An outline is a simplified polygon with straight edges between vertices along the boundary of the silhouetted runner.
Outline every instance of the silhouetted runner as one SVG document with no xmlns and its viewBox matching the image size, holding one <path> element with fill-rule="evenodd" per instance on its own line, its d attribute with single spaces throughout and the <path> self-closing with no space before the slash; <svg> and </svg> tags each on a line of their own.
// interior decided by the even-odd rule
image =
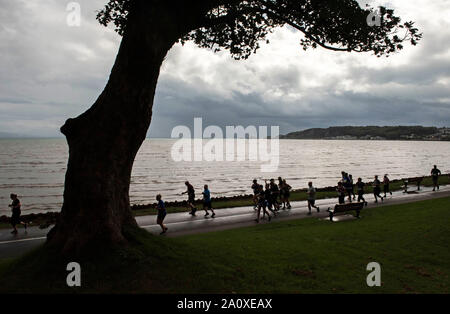
<svg viewBox="0 0 450 314">
<path fill-rule="evenodd" d="M 433 191 L 437 190 L 436 189 L 436 187 L 439 191 L 439 185 L 438 181 L 440 174 L 441 176 L 441 171 L 438 169 L 436 165 L 434 165 L 433 169 L 431 171 L 432 178 L 433 184 Z"/>
<path fill-rule="evenodd" d="M 20 201 L 17 196 L 17 194 L 10 194 L 10 197 L 13 203 L 8 206 L 12 208 L 11 226 L 12 224 L 13 229 L 12 234 L 17 234 L 18 232 L 16 225 L 20 224 L 24 225 L 24 228 L 27 229 L 27 223 L 25 223 L 20 220 L 21 212 L 21 205 Z"/>
<path fill-rule="evenodd" d="M 363 201 L 365 205 L 366 207 L 367 205 L 367 203 L 364 197 L 364 191 L 365 183 L 361 181 L 363 180 L 360 178 L 358 178 L 358 180 L 356 184 L 357 191 L 358 197 L 357 202 Z"/>
<path fill-rule="evenodd" d="M 349 202 L 352 202 L 352 188 L 353 190 L 352 184 L 349 177 L 348 173 L 343 172 L 343 178 L 342 183 L 348 197 Z"/>
<path fill-rule="evenodd" d="M 156 197 L 157 202 L 157 208 L 158 212 L 157 217 L 157 224 L 161 225 L 162 231 L 160 234 L 161 235 L 167 232 L 168 228 L 163 224 L 164 218 L 165 218 L 167 214 L 164 202 L 162 201 L 162 197 L 159 193 Z"/>
<path fill-rule="evenodd" d="M 389 194 L 392 195 L 392 192 L 390 190 L 390 181 L 387 174 L 385 174 L 383 179 L 384 197 L 385 199 L 387 195 L 387 193 L 391 193 Z"/>
<path fill-rule="evenodd" d="M 275 211 L 280 209 L 280 205 L 278 202 L 279 192 L 280 192 L 277 184 L 276 184 L 274 179 L 271 179 L 270 182 L 271 199 L 271 203 Z"/>
<path fill-rule="evenodd" d="M 284 199 L 283 208 L 283 209 L 288 208 L 286 209 L 291 209 L 290 198 L 290 191 L 292 188 L 286 181 L 284 178 L 282 181 L 283 199 Z"/>
<path fill-rule="evenodd" d="M 268 219 L 270 221 L 271 221 L 271 217 L 269 213 L 266 209 L 269 205 L 268 200 L 267 202 L 266 196 L 270 196 L 270 191 L 269 186 L 267 183 L 265 192 L 264 189 L 263 185 L 258 185 L 257 195 L 258 197 L 257 217 L 255 221 L 259 224 L 260 218 L 261 209 L 263 209 L 263 219 L 267 213 Z M 266 193 L 266 191 L 269 191 L 269 193 Z"/>
<path fill-rule="evenodd" d="M 190 210 L 191 210 L 189 214 L 190 214 L 193 216 L 195 216 L 195 211 L 196 213 L 197 209 L 194 204 L 195 200 L 195 191 L 193 186 L 187 181 L 186 180 L 185 184 L 187 188 L 187 191 L 186 191 L 181 194 L 188 194 L 188 198 L 187 205 Z"/>
<path fill-rule="evenodd" d="M 349 179 L 351 187 L 351 191 L 353 198 L 354 201 L 356 198 L 356 196 L 354 190 L 355 185 L 354 184 L 353 178 L 351 174 L 349 174 Z"/>
<path fill-rule="evenodd" d="M 338 203 L 341 204 L 345 204 L 345 195 L 346 191 L 344 187 L 342 182 L 340 180 L 336 189 L 336 190 L 338 194 Z"/>
<path fill-rule="evenodd" d="M 256 210 L 258 206 L 258 196 L 259 184 L 258 184 L 256 179 L 254 179 L 251 187 L 253 191 L 253 195 L 254 209 Z"/>
<path fill-rule="evenodd" d="M 372 184 L 373 188 L 373 192 L 375 199 L 375 203 L 378 203 L 378 197 L 382 199 L 380 200 L 383 201 L 385 199 L 380 195 L 381 191 L 381 184 L 380 180 L 379 180 L 377 175 L 376 175 Z"/>
<path fill-rule="evenodd" d="M 308 184 L 308 191 L 307 189 L 308 199 L 307 201 L 308 205 L 308 211 L 309 209 L 308 215 L 311 215 L 311 208 L 314 208 L 318 211 L 316 212 L 320 212 L 320 208 L 315 206 L 316 194 L 316 190 L 313 186 L 313 184 L 314 183 L 310 182 Z"/>
<path fill-rule="evenodd" d="M 215 213 L 212 207 L 212 203 L 211 198 L 210 191 L 208 187 L 208 185 L 204 185 L 204 191 L 202 192 L 203 196 L 203 209 L 206 213 L 205 214 L 205 218 L 209 216 L 208 208 L 210 211 L 211 209 L 212 214 L 211 217 L 213 218 L 215 217 Z"/>
</svg>

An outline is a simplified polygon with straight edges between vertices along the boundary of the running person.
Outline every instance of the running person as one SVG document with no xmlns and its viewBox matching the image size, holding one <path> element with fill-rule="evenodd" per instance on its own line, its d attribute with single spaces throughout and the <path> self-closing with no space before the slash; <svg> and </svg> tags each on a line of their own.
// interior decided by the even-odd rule
<svg viewBox="0 0 450 314">
<path fill-rule="evenodd" d="M 336 189 L 336 190 L 338 194 L 338 200 L 339 204 L 345 204 L 345 195 L 346 191 L 344 187 L 342 182 L 340 180 Z"/>
<path fill-rule="evenodd" d="M 361 181 L 363 180 L 360 178 L 358 178 L 356 185 L 358 196 L 357 202 L 363 201 L 365 206 L 367 206 L 368 203 L 366 201 L 364 197 L 364 191 L 365 183 Z"/>
<path fill-rule="evenodd" d="M 203 196 L 203 211 L 204 209 L 206 213 L 204 217 L 206 218 L 209 214 L 208 209 L 211 210 L 212 214 L 211 217 L 213 218 L 215 217 L 215 213 L 212 207 L 212 204 L 210 192 L 208 188 L 208 185 L 204 185 L 204 191 L 202 192 Z"/>
<path fill-rule="evenodd" d="M 439 190 L 439 186 L 438 179 L 441 174 L 441 172 L 437 167 L 435 164 L 433 168 L 431 171 L 432 178 L 433 184 L 433 191 L 437 190 L 435 189 Z"/>
<path fill-rule="evenodd" d="M 345 189 L 346 193 L 348 196 L 349 203 L 350 202 L 352 202 L 352 184 L 350 180 L 349 175 L 346 173 L 345 172 L 343 179 L 343 186 Z"/>
<path fill-rule="evenodd" d="M 278 197 L 280 193 L 279 189 L 277 184 L 276 184 L 274 179 L 271 179 L 270 182 L 270 188 L 272 201 L 271 199 L 272 206 L 274 207 L 274 210 L 278 210 L 280 209 L 280 205 L 278 202 Z"/>
<path fill-rule="evenodd" d="M 162 201 L 162 197 L 159 193 L 156 197 L 157 202 L 157 209 L 158 213 L 157 218 L 157 224 L 161 225 L 162 231 L 160 234 L 161 235 L 167 232 L 168 228 L 163 224 L 164 218 L 165 218 L 167 214 L 165 206 L 164 201 Z"/>
<path fill-rule="evenodd" d="M 187 193 L 188 195 L 187 208 L 190 209 L 189 215 L 195 216 L 195 213 L 197 210 L 194 203 L 195 201 L 195 190 L 193 186 L 188 182 L 190 181 L 186 181 L 185 184 L 187 188 L 187 190 L 186 191 L 182 193 L 182 195 Z"/>
<path fill-rule="evenodd" d="M 21 204 L 16 194 L 10 194 L 10 197 L 13 203 L 8 206 L 12 208 L 11 226 L 12 224 L 13 229 L 12 234 L 17 234 L 18 232 L 16 226 L 16 225 L 20 224 L 24 225 L 24 228 L 27 229 L 27 224 L 21 221 L 20 217 L 21 215 Z"/>
<path fill-rule="evenodd" d="M 354 190 L 355 186 L 352 175 L 350 173 L 349 175 L 349 179 L 351 186 L 351 192 L 353 196 L 353 200 L 357 199 L 356 198 L 356 196 Z"/>
<path fill-rule="evenodd" d="M 387 193 L 391 193 L 389 194 L 392 195 L 392 192 L 390 190 L 390 181 L 387 174 L 385 174 L 383 179 L 384 197 L 385 199 L 387 195 Z"/>
<path fill-rule="evenodd" d="M 286 209 L 285 192 L 283 181 L 284 180 L 280 177 L 278 177 L 278 184 L 280 199 L 280 206 L 283 205 L 283 210 Z"/>
<path fill-rule="evenodd" d="M 320 211 L 319 207 L 315 206 L 316 194 L 316 190 L 313 186 L 312 182 L 309 182 L 308 184 L 308 188 L 307 192 L 308 196 L 308 211 L 309 209 L 308 215 L 311 215 L 311 208 L 314 208 L 318 211 L 316 212 L 320 212 Z"/>
<path fill-rule="evenodd" d="M 287 183 L 285 179 L 283 179 L 284 195 L 284 199 L 286 203 L 287 207 L 285 208 L 290 209 L 291 209 L 291 205 L 289 200 L 290 196 L 290 190 L 293 188 L 288 184 Z"/>
<path fill-rule="evenodd" d="M 270 221 L 271 221 L 271 217 L 269 213 L 266 209 L 269 205 L 267 200 L 266 197 L 268 194 L 270 198 L 270 193 L 266 193 L 263 186 L 259 184 L 258 189 L 258 198 L 257 217 L 256 222 L 259 223 L 260 219 L 261 208 L 262 210 L 263 208 L 263 219 L 267 213 L 268 219 Z M 270 191 L 270 189 L 266 189 L 266 191 Z"/>
<path fill-rule="evenodd" d="M 381 198 L 381 202 L 382 201 L 385 199 L 380 195 L 381 191 L 381 184 L 380 180 L 379 180 L 377 175 L 376 175 L 374 180 L 372 184 L 373 188 L 373 192 L 375 199 L 375 203 L 378 203 L 378 201 L 377 197 Z"/>
<path fill-rule="evenodd" d="M 254 209 L 256 210 L 258 206 L 258 196 L 259 184 L 258 184 L 256 179 L 254 179 L 251 187 L 253 191 L 253 195 Z"/>
</svg>

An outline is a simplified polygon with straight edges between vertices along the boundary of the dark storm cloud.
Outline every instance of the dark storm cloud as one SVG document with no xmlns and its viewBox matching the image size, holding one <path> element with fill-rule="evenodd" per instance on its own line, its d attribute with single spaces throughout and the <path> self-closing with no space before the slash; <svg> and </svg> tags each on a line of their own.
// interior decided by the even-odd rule
<svg viewBox="0 0 450 314">
<path fill-rule="evenodd" d="M 153 117 L 149 134 L 154 137 L 169 137 L 174 126 L 179 125 L 191 126 L 195 117 L 202 117 L 205 125 L 217 125 L 223 127 L 227 125 L 279 125 L 282 133 L 312 127 L 326 127 L 332 125 L 385 125 L 414 124 L 450 126 L 450 27 L 448 1 L 404 0 L 395 2 L 394 8 L 407 20 L 415 20 L 425 37 L 418 47 L 407 47 L 403 52 L 388 59 L 364 55 L 331 52 L 322 50 L 303 52 L 299 45 L 299 34 L 287 28 L 276 31 L 270 38 L 271 45 L 265 45 L 248 60 L 239 62 L 231 59 L 227 53 L 214 54 L 190 44 L 183 46 L 177 45 L 170 51 L 162 68 L 156 95 Z M 54 136 L 59 134 L 59 128 L 67 118 L 76 116 L 88 108 L 96 99 L 105 85 L 121 39 L 110 29 L 101 27 L 95 20 L 95 11 L 101 8 L 107 0 L 80 1 L 82 12 L 82 27 L 68 27 L 66 23 L 66 6 L 68 2 L 57 0 L 28 1 L 22 0 L 14 1 L 0 0 L 0 132 Z"/>
</svg>

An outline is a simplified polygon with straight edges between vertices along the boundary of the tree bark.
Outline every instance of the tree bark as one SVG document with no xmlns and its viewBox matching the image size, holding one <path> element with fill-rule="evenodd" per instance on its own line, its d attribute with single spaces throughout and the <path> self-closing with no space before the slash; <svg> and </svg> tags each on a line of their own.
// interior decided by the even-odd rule
<svg viewBox="0 0 450 314">
<path fill-rule="evenodd" d="M 132 214 L 129 201 L 129 190 L 132 167 L 136 155 L 145 138 L 151 120 L 153 101 L 161 65 L 167 53 L 183 32 L 176 13 L 173 8 L 165 7 L 154 8 L 145 5 L 145 1 L 137 1 L 133 11 L 129 13 L 127 27 L 107 85 L 102 93 L 91 108 L 76 118 L 67 120 L 60 130 L 66 137 L 69 148 L 69 158 L 65 180 L 64 201 L 60 217 L 56 225 L 48 234 L 47 245 L 58 250 L 65 255 L 80 255 L 85 251 L 103 247 L 127 244 L 125 233 L 127 228 L 136 228 L 137 224 Z"/>
</svg>

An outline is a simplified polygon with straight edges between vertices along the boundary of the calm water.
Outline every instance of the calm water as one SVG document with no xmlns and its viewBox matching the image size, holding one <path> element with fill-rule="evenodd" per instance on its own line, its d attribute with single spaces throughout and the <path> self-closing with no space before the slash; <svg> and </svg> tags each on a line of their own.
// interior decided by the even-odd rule
<svg viewBox="0 0 450 314">
<path fill-rule="evenodd" d="M 260 163 L 251 161 L 237 162 L 174 162 L 171 157 L 171 150 L 174 140 L 146 140 L 141 148 L 134 165 L 130 194 L 132 204 L 153 203 L 156 193 L 162 193 L 165 200 L 181 200 L 185 198 L 179 194 L 184 190 L 184 181 L 188 179 L 196 187 L 198 195 L 203 184 L 208 183 L 214 196 L 228 196 L 250 192 L 251 180 L 282 176 L 295 188 L 303 188 L 312 179 L 317 187 L 335 185 L 343 169 L 356 177 L 360 176 L 365 180 L 372 179 L 374 174 L 382 175 L 388 173 L 391 179 L 395 179 L 409 176 L 428 175 L 433 164 L 437 164 L 442 172 L 450 172 L 450 142 L 329 141 L 280 140 L 280 160 L 279 171 L 272 174 L 260 172 Z M 64 139 L 0 139 L 0 215 L 9 214 L 9 195 L 12 191 L 20 196 L 24 212 L 59 211 L 62 203 L 63 184 L 68 154 L 68 150 Z"/>
</svg>

